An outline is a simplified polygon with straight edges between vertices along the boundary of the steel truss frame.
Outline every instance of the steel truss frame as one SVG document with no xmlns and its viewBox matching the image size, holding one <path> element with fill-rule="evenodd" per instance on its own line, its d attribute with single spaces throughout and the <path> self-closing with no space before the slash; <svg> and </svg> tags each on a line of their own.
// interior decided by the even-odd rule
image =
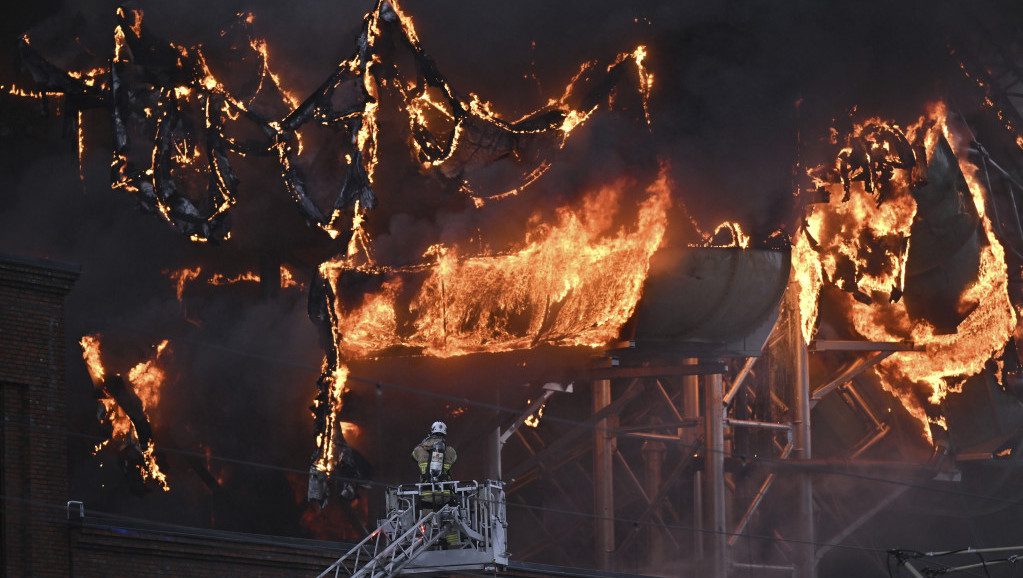
<svg viewBox="0 0 1023 578">
<path fill-rule="evenodd" d="M 696 572 L 715 578 L 724 578 L 731 571 L 755 569 L 767 575 L 816 576 L 816 565 L 834 545 L 841 544 L 906 490 L 902 487 L 879 494 L 876 505 L 867 512 L 850 512 L 833 503 L 826 488 L 814 488 L 812 471 L 802 465 L 811 462 L 811 409 L 828 396 L 836 396 L 862 424 L 866 434 L 850 446 L 845 465 L 854 466 L 864 453 L 890 435 L 891 426 L 861 391 L 856 378 L 893 353 L 919 350 L 914 344 L 824 341 L 804 345 L 782 304 L 782 313 L 759 358 L 688 357 L 683 351 L 678 358 L 645 360 L 638 366 L 600 368 L 591 373 L 592 414 L 580 425 L 552 438 L 541 428 L 511 428 L 496 432 L 509 444 L 514 438 L 529 457 L 507 468 L 508 494 L 513 502 L 536 503 L 526 497 L 532 490 L 550 493 L 544 498 L 565 503 L 564 509 L 590 514 L 557 520 L 530 510 L 531 519 L 541 530 L 525 548 L 516 549 L 525 558 L 545 555 L 577 566 L 582 560 L 552 537 L 583 534 L 593 541 L 592 557 L 603 571 Z M 819 386 L 811 387 L 807 366 L 809 355 L 829 351 L 863 353 Z M 795 378 L 790 385 L 771 383 L 772 365 L 786 364 Z M 799 343 L 792 359 L 781 359 L 772 351 L 785 343 Z M 815 520 L 822 513 L 839 523 L 816 529 Z M 817 530 L 834 532 L 823 541 Z M 549 403 L 565 403 L 562 396 Z"/>
</svg>

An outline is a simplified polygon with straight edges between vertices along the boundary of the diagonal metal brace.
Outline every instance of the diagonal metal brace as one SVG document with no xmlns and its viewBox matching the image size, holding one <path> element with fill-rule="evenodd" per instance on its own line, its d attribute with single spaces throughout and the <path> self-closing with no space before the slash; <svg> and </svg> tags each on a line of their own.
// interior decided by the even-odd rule
<svg viewBox="0 0 1023 578">
<path fill-rule="evenodd" d="M 523 423 L 539 409 L 555 392 L 562 392 L 571 393 L 573 390 L 573 382 L 564 387 L 558 383 L 550 382 L 543 385 L 544 392 L 541 396 L 532 402 L 529 406 L 499 437 L 500 444 L 503 446 L 507 441 Z"/>
<path fill-rule="evenodd" d="M 881 351 L 867 358 L 860 360 L 844 371 L 836 378 L 827 384 L 817 389 L 811 396 L 811 401 L 815 403 L 819 401 L 825 396 L 847 382 L 851 380 L 865 371 L 873 367 L 888 357 L 895 353 L 895 351 Z"/>
</svg>

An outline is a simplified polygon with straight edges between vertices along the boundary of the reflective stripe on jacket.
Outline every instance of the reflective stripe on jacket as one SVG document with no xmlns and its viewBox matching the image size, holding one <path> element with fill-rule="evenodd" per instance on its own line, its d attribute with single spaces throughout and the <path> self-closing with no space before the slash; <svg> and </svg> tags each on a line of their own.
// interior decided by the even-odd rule
<svg viewBox="0 0 1023 578">
<path fill-rule="evenodd" d="M 433 445 L 438 441 L 443 441 L 446 446 L 444 458 L 443 469 L 444 473 L 448 474 L 453 464 L 457 459 L 457 454 L 455 450 L 451 445 L 447 443 L 444 436 L 432 435 L 426 438 L 417 446 L 412 450 L 412 456 L 418 464 L 421 475 L 425 476 L 429 465 L 431 453 L 433 449 Z"/>
</svg>

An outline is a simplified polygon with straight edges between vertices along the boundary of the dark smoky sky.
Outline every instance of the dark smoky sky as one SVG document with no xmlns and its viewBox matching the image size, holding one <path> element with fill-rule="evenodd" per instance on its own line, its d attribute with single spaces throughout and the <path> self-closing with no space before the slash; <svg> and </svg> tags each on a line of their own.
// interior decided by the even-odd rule
<svg viewBox="0 0 1023 578">
<path fill-rule="evenodd" d="M 506 118 L 515 119 L 558 95 L 582 62 L 593 59 L 605 62 L 641 43 L 649 47 L 649 65 L 655 77 L 649 130 L 613 113 L 602 113 L 573 135 L 550 173 L 517 201 L 511 217 L 528 217 L 530 207 L 668 162 L 677 196 L 706 228 L 726 218 L 738 220 L 760 236 L 795 221 L 791 182 L 799 138 L 813 144 L 854 107 L 872 114 L 911 119 L 958 77 L 947 44 L 963 39 L 961 2 L 669 1 L 650 2 L 524 0 L 519 2 L 411 0 L 401 6 L 413 19 L 423 45 L 458 92 L 479 94 Z M 69 394 L 74 428 L 87 432 L 93 420 L 89 383 L 74 343 L 83 333 L 101 332 L 109 336 L 111 361 L 125 371 L 163 338 L 170 337 L 175 370 L 157 420 L 157 437 L 176 447 L 305 469 L 312 449 L 312 424 L 307 412 L 322 354 L 306 315 L 304 289 L 283 290 L 278 298 L 261 300 L 256 287 L 188 288 L 180 304 L 165 271 L 198 265 L 229 274 L 259 268 L 261 254 L 273 254 L 295 268 L 306 283 L 317 264 L 341 248 L 306 225 L 288 202 L 272 159 L 238 163 L 242 181 L 233 239 L 219 246 L 193 245 L 154 217 L 139 214 L 132 199 L 109 188 L 109 127 L 103 111 L 88 112 L 84 181 L 78 177 L 74 135 L 63 134 L 60 118 L 42 118 L 34 105 L 3 96 L 0 109 L 0 252 L 44 257 L 80 265 L 83 273 L 68 301 Z M 363 14 L 374 7 L 372 1 L 223 2 L 178 0 L 135 3 L 152 33 L 180 44 L 212 43 L 238 12 L 253 12 L 255 31 L 269 41 L 272 68 L 295 94 L 309 94 L 353 50 Z M 2 24 L 4 44 L 11 47 L 23 31 L 38 29 L 57 61 L 74 62 L 81 45 L 107 47 L 116 3 L 92 0 L 69 2 L 44 0 L 14 5 Z M 127 501 L 109 462 L 102 474 L 83 441 L 72 441 L 72 489 L 109 508 L 194 522 L 182 504 L 215 514 L 230 499 L 197 501 L 180 494 L 205 492 L 182 459 L 170 460 L 172 483 L 188 491 Z M 388 222 L 376 224 L 385 256 L 400 261 L 403 246 L 480 227 L 458 206 L 423 216 L 414 205 L 394 207 L 380 191 Z M 239 504 L 252 494 L 290 496 L 292 490 L 279 474 L 219 465 Z M 234 513 L 234 528 L 280 532 L 279 520 L 290 515 L 283 506 L 262 521 Z M 419 361 L 418 382 L 458 381 L 460 376 Z M 0 83 L 23 83 L 10 50 L 0 65 Z M 389 175 L 391 186 L 405 190 L 425 185 L 408 171 Z M 480 380 L 486 373 L 476 359 L 464 380 Z M 392 363 L 376 370 L 397 380 L 404 373 Z M 403 418 L 417 429 L 433 420 L 433 415 Z M 386 455 L 373 447 L 370 458 Z M 418 441 L 418 431 L 402 442 Z"/>
</svg>

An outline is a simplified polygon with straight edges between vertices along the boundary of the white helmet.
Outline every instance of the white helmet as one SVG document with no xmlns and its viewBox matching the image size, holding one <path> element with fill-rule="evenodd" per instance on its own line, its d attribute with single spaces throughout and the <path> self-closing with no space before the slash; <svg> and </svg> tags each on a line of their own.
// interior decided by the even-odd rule
<svg viewBox="0 0 1023 578">
<path fill-rule="evenodd" d="M 432 424 L 430 431 L 432 435 L 446 435 L 447 431 L 447 427 L 446 424 L 440 421 L 437 421 Z"/>
</svg>

